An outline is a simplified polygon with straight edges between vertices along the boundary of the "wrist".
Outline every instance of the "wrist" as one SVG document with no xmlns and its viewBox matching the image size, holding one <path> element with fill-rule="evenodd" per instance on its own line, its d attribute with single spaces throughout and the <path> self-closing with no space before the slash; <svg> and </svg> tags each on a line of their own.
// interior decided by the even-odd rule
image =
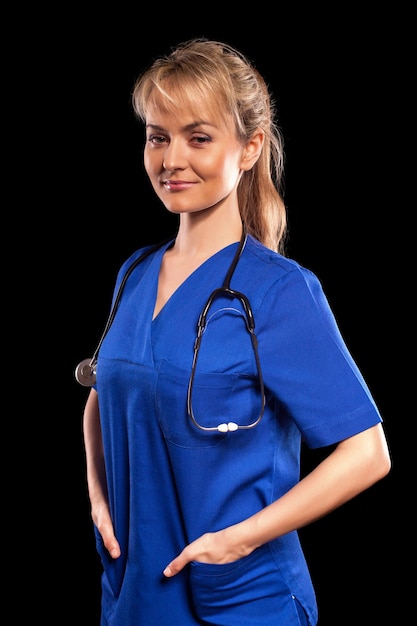
<svg viewBox="0 0 417 626">
<path fill-rule="evenodd" d="M 226 537 L 226 541 L 231 545 L 233 545 L 235 553 L 239 555 L 240 559 L 250 554 L 262 544 L 255 540 L 255 531 L 253 523 L 250 519 L 248 519 L 231 526 L 225 529 Z"/>
</svg>

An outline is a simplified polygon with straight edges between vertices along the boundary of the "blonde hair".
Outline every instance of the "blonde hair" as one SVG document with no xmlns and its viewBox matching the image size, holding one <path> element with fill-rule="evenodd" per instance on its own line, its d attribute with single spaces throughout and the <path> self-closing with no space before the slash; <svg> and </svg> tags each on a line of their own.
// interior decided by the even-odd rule
<svg viewBox="0 0 417 626">
<path fill-rule="evenodd" d="M 238 201 L 242 221 L 248 233 L 270 248 L 284 254 L 287 229 L 286 210 L 283 198 L 283 174 L 284 162 L 283 139 L 275 120 L 274 105 L 265 81 L 255 67 L 238 51 L 227 44 L 202 38 L 197 38 L 179 45 L 168 55 L 156 59 L 148 69 L 143 72 L 134 85 L 132 100 L 134 110 L 139 119 L 145 123 L 148 104 L 155 104 L 154 98 L 162 95 L 167 109 L 179 107 L 197 111 L 202 101 L 218 118 L 231 116 L 235 122 L 237 135 L 244 145 L 258 129 L 264 132 L 265 138 L 261 154 L 253 168 L 243 173 L 238 188 Z"/>
</svg>

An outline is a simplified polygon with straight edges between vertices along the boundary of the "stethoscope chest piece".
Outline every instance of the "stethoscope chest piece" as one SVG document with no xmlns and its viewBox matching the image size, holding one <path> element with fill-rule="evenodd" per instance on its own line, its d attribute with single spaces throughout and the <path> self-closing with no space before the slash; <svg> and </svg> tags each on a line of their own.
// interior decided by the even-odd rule
<svg viewBox="0 0 417 626">
<path fill-rule="evenodd" d="M 90 387 L 94 385 L 96 381 L 96 374 L 95 367 L 96 363 L 91 359 L 85 359 L 78 364 L 75 371 L 75 375 L 77 382 L 83 386 Z"/>
</svg>

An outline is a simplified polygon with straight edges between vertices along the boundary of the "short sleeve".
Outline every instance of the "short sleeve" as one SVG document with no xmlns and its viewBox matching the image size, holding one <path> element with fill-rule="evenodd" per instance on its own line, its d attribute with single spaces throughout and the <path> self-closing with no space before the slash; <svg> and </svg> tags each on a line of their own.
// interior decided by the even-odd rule
<svg viewBox="0 0 417 626">
<path fill-rule="evenodd" d="M 265 383 L 268 393 L 272 394 L 285 412 L 295 421 L 306 443 L 312 448 L 333 444 L 383 421 L 369 389 L 343 338 L 318 278 L 310 271 L 295 265 L 290 270 L 279 277 L 268 289 L 256 315 L 260 322 L 258 326 L 258 336 L 261 364 Z"/>
</svg>

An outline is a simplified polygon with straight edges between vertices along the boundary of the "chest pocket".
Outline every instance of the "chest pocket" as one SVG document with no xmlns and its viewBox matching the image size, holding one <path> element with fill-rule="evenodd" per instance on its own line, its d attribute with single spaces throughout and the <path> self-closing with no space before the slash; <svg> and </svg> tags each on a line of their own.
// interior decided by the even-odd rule
<svg viewBox="0 0 417 626">
<path fill-rule="evenodd" d="M 260 402 L 257 379 L 249 375 L 240 374 L 204 372 L 195 374 L 192 397 L 193 413 L 198 423 L 205 427 L 215 427 L 221 423 L 233 421 L 243 425 L 253 422 L 259 410 Z M 187 409 L 187 395 L 190 372 L 180 369 L 166 361 L 162 361 L 159 368 L 156 392 L 156 406 L 158 421 L 165 438 L 169 443 L 187 448 L 212 447 L 219 446 L 230 437 L 237 442 L 241 433 L 221 433 L 217 431 L 204 432 L 192 422 Z"/>
<path fill-rule="evenodd" d="M 211 309 L 202 336 L 193 379 L 192 394 L 192 408 L 194 417 L 200 426 L 212 428 L 224 423 L 234 422 L 240 425 L 250 425 L 260 413 L 261 398 L 258 372 L 251 337 L 246 325 L 246 319 L 242 311 L 229 302 L 227 307 L 222 302 Z M 186 370 L 165 359 L 159 365 L 156 403 L 159 422 L 167 441 L 184 447 L 208 447 L 217 446 L 231 435 L 237 438 L 238 433 L 223 433 L 216 431 L 204 432 L 195 425 L 187 411 L 187 398 L 191 369 L 192 356 L 190 353 L 190 369 Z M 185 355 L 181 355 L 181 364 Z"/>
</svg>

